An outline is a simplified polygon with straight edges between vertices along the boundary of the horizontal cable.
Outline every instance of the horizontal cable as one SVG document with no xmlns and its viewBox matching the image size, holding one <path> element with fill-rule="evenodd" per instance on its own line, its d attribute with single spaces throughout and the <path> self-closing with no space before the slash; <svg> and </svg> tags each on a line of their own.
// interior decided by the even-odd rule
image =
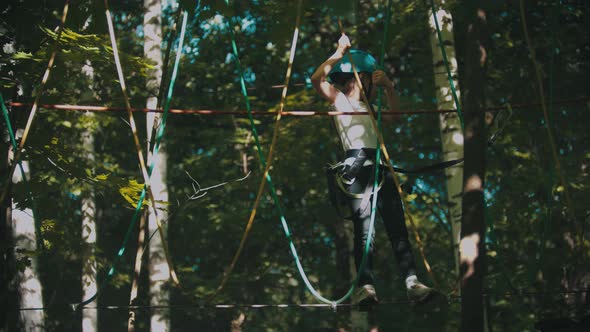
<svg viewBox="0 0 590 332">
<path fill-rule="evenodd" d="M 146 309 L 199 309 L 197 310 L 212 309 L 255 308 L 336 308 L 359 308 L 359 304 L 342 303 L 335 305 L 324 303 L 310 303 L 296 304 L 292 303 L 278 304 L 217 304 L 195 303 L 186 303 L 188 304 L 154 306 L 152 305 L 109 305 L 87 306 L 79 309 L 84 310 L 99 310 L 103 309 L 110 310 Z M 552 292 L 532 291 L 502 292 L 500 293 L 488 292 L 481 294 L 485 297 L 501 297 L 546 295 L 556 295 L 579 294 L 587 293 L 590 289 L 576 289 L 568 291 L 558 291 Z M 390 301 L 382 301 L 376 304 L 376 306 L 401 305 L 414 304 L 419 306 L 421 305 L 409 300 L 392 300 Z M 51 307 L 40 307 L 18 308 L 19 311 L 45 311 L 51 309 L 56 309 L 60 306 L 56 305 Z M 447 302 L 455 301 L 461 299 L 461 296 L 451 296 L 447 298 Z"/>
<path fill-rule="evenodd" d="M 55 104 L 43 104 L 38 107 L 45 109 L 76 111 L 107 112 L 122 112 L 126 111 L 126 107 L 114 107 L 83 105 Z M 168 113 L 175 114 L 190 114 L 213 115 L 246 115 L 247 111 L 229 111 L 206 109 L 170 109 Z M 347 115 L 367 115 L 367 112 L 344 112 L 326 111 L 304 110 L 296 111 L 283 111 L 281 115 L 288 116 L 313 116 L 322 115 L 326 116 Z M 436 113 L 452 113 L 457 111 L 452 109 L 441 109 L 423 110 L 413 110 L 383 111 L 383 116 L 421 114 Z M 564 105 L 590 101 L 590 97 L 581 97 L 579 98 L 567 99 L 555 101 L 552 105 Z M 132 112 L 150 113 L 149 112 L 163 113 L 164 109 L 135 108 L 131 108 Z M 541 106 L 541 103 L 529 103 L 527 104 L 511 104 L 512 109 L 522 109 L 532 107 Z M 262 111 L 252 111 L 252 115 L 271 116 L 276 116 L 276 112 Z M 485 108 L 484 111 L 499 111 L 506 109 L 506 105 Z M 13 107 L 27 107 L 32 104 L 16 102 L 10 102 L 9 105 Z"/>
</svg>

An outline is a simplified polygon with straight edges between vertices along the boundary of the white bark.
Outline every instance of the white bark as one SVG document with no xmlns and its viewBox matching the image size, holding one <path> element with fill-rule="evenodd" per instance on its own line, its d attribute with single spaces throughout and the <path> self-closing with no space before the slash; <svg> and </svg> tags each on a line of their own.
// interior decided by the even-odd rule
<svg viewBox="0 0 590 332">
<path fill-rule="evenodd" d="M 84 247 L 82 254 L 82 274 L 81 283 L 83 300 L 87 299 L 94 295 L 98 290 L 96 275 L 97 275 L 97 263 L 95 253 L 97 237 L 96 220 L 96 212 L 95 195 L 93 188 L 89 188 L 83 195 L 81 201 L 82 225 L 82 240 Z M 98 329 L 98 310 L 82 310 L 82 332 L 96 332 Z M 94 140 L 94 132 L 90 129 L 86 128 L 82 134 L 82 145 L 89 163 L 94 163 L 95 159 Z M 89 80 L 88 89 L 93 90 L 94 70 L 91 61 L 87 60 L 82 68 L 82 73 L 86 75 Z M 94 113 L 88 112 L 85 116 L 87 121 L 93 121 Z"/>
<path fill-rule="evenodd" d="M 162 36 L 161 22 L 162 10 L 161 0 L 144 0 L 144 56 L 154 62 L 155 68 L 148 72 L 146 87 L 152 96 L 148 98 L 146 107 L 155 108 L 157 104 L 157 92 L 161 81 L 163 64 L 161 52 Z M 155 235 L 149 242 L 149 282 L 150 304 L 154 306 L 165 306 L 169 304 L 170 294 L 166 287 L 169 280 L 170 273 L 164 252 L 163 244 L 159 235 Z M 168 202 L 168 195 L 166 181 L 166 154 L 162 145 L 159 152 L 154 161 L 155 165 L 151 178 L 152 191 L 156 201 Z M 159 332 L 170 331 L 169 310 L 165 309 L 151 310 L 150 331 Z M 149 143 L 156 137 L 152 137 L 153 128 L 158 126 L 160 114 L 148 113 L 147 118 L 148 148 L 149 152 Z M 150 213 L 148 217 L 148 230 L 150 234 L 158 229 L 155 216 Z M 164 221 L 167 217 L 166 211 L 158 209 L 159 219 Z M 148 164 L 151 164 L 152 155 L 148 152 Z"/>
<path fill-rule="evenodd" d="M 97 237 L 96 220 L 96 209 L 94 192 L 91 187 L 83 196 L 81 200 L 82 224 L 82 240 L 84 245 L 84 249 L 82 255 L 82 299 L 87 299 L 94 295 L 98 290 L 96 277 L 97 269 L 97 263 L 95 255 L 95 250 Z M 98 328 L 98 310 L 82 310 L 82 332 L 96 332 Z M 91 164 L 95 160 L 94 149 L 94 134 L 87 128 L 82 135 L 82 144 L 88 160 Z M 94 117 L 94 113 L 87 113 L 87 117 Z"/>
<path fill-rule="evenodd" d="M 17 285 L 21 308 L 43 308 L 42 286 L 39 278 L 37 257 L 30 254 L 37 250 L 37 237 L 32 209 L 28 208 L 21 209 L 16 206 L 16 202 L 12 199 L 12 231 L 17 259 L 21 258 L 25 255 L 29 256 L 31 264 L 25 267 L 24 271 L 20 271 L 16 273 Z M 44 320 L 44 310 L 19 311 L 19 318 L 23 332 L 45 331 Z M 21 182 L 23 179 L 19 166 L 11 178 L 14 184 Z M 27 161 L 22 161 L 22 165 L 25 172 L 25 176 L 30 177 L 29 165 Z M 22 130 L 18 131 L 22 134 Z"/>
<path fill-rule="evenodd" d="M 455 267 L 457 274 L 459 271 L 459 247 L 461 228 L 461 202 L 463 179 L 463 164 L 461 163 L 445 170 L 450 219 L 452 230 L 452 237 L 455 259 Z M 456 107 L 440 47 L 433 15 L 429 15 L 429 24 L 431 31 L 430 37 L 433 56 L 435 87 L 436 91 L 437 105 L 438 109 L 456 109 Z M 440 127 L 443 156 L 444 161 L 463 158 L 463 136 L 459 116 L 455 113 L 440 114 Z M 437 17 L 447 58 L 457 95 L 459 98 L 459 92 L 457 78 L 457 62 L 455 54 L 452 17 L 450 13 L 444 10 L 444 0 L 442 0 L 437 13 Z"/>
<path fill-rule="evenodd" d="M 169 292 L 165 285 L 169 282 L 170 272 L 165 256 L 163 243 L 158 233 L 149 241 L 149 254 L 150 304 L 153 306 L 164 306 L 169 304 Z M 152 190 L 156 201 L 168 202 L 168 195 L 166 183 L 166 156 L 162 145 L 151 178 Z M 151 325 L 151 331 L 158 332 L 170 330 L 170 323 L 168 319 L 168 310 L 164 309 L 152 310 Z M 157 225 L 155 216 L 150 213 L 148 219 L 148 229 L 149 235 L 157 230 Z M 167 219 L 167 214 L 163 208 L 162 210 L 158 210 L 158 215 L 161 221 Z M 148 103 L 147 108 L 156 106 Z M 167 234 L 166 226 L 163 233 Z"/>
</svg>

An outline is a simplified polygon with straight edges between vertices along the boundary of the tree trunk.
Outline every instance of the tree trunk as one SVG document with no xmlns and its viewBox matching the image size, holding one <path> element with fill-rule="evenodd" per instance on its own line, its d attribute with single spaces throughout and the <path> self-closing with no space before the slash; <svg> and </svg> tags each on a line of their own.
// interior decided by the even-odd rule
<svg viewBox="0 0 590 332">
<path fill-rule="evenodd" d="M 138 305 L 137 300 L 138 300 L 140 277 L 141 273 L 141 269 L 143 261 L 143 255 L 145 243 L 146 223 L 146 214 L 142 213 L 140 220 L 139 231 L 137 249 L 135 261 L 134 271 L 132 284 L 131 289 L 131 293 L 129 302 L 129 306 Z M 129 313 L 128 322 L 128 332 L 134 332 L 136 327 L 137 319 L 137 309 L 130 309 Z"/>
<path fill-rule="evenodd" d="M 19 309 L 18 296 L 15 285 L 16 268 L 16 264 L 14 252 L 14 241 L 12 229 L 12 201 L 10 195 L 6 195 L 5 200 L 1 202 L 2 208 L 2 222 L 0 226 L 0 246 L 1 250 L 0 261 L 0 307 L 4 309 L 0 313 L 0 331 L 8 331 L 15 330 L 18 323 Z M 10 161 L 12 158 L 12 146 L 7 130 L 3 130 L 2 133 L 4 144 L 0 145 L 0 149 L 2 157 L 2 163 L 0 171 L 1 174 L 7 174 L 10 167 Z"/>
<path fill-rule="evenodd" d="M 98 287 L 96 278 L 97 268 L 97 263 L 95 255 L 96 249 L 97 232 L 96 225 L 96 209 L 95 194 L 93 188 L 89 187 L 87 191 L 81 198 L 82 228 L 82 241 L 84 245 L 82 253 L 82 299 L 87 299 L 96 294 Z M 82 134 L 82 146 L 87 155 L 87 160 L 89 164 L 94 164 L 95 159 L 94 138 L 94 133 L 92 129 L 86 128 Z M 94 332 L 98 330 L 98 310 L 82 310 L 82 331 L 87 332 Z M 84 73 L 88 79 L 88 89 L 93 91 L 94 71 L 94 67 L 90 61 L 88 59 L 82 69 L 82 73 Z M 85 114 L 86 120 L 90 122 L 94 121 L 94 113 L 89 112 Z"/>
<path fill-rule="evenodd" d="M 449 212 L 455 261 L 455 269 L 459 276 L 459 244 L 461 228 L 461 201 L 463 181 L 463 164 L 458 164 L 445 170 Z M 430 38 L 433 57 L 435 88 L 438 109 L 458 109 L 453 96 L 441 49 L 433 15 L 429 15 L 429 23 L 431 31 Z M 439 118 L 439 124 L 444 161 L 453 160 L 463 158 L 463 136 L 460 119 L 457 113 L 440 113 Z M 446 55 L 451 75 L 458 97 L 460 97 L 457 78 L 457 60 L 455 54 L 453 31 L 453 23 L 451 14 L 444 9 L 444 1 L 441 1 L 439 9 L 436 13 L 442 37 L 442 42 Z"/>
<path fill-rule="evenodd" d="M 470 23 L 467 27 L 466 41 L 464 98 L 465 142 L 465 157 L 464 174 L 463 215 L 460 247 L 462 280 L 462 312 L 461 331 L 468 332 L 484 331 L 484 307 L 483 288 L 486 271 L 484 195 L 486 140 L 483 106 L 484 102 L 484 84 L 487 40 L 485 12 L 480 8 L 470 14 Z"/>
<path fill-rule="evenodd" d="M 96 281 L 97 263 L 95 255 L 96 239 L 97 239 L 95 194 L 91 187 L 81 200 L 82 224 L 82 240 L 84 244 L 82 255 L 82 299 L 86 299 L 94 295 L 98 290 Z M 94 332 L 98 330 L 98 310 L 82 310 L 82 331 L 87 332 Z M 84 150 L 87 154 L 88 162 L 93 163 L 95 159 L 94 152 L 94 135 L 89 128 L 82 133 L 82 143 Z M 92 112 L 85 115 L 90 118 L 95 116 Z"/>
<path fill-rule="evenodd" d="M 42 286 L 39 278 L 37 257 L 34 254 L 37 249 L 37 237 L 32 210 L 21 206 L 17 206 L 16 202 L 12 200 L 12 227 L 15 249 L 16 260 L 28 260 L 30 264 L 27 264 L 17 272 L 16 277 L 17 291 L 20 299 L 19 303 L 21 308 L 36 308 L 43 307 Z M 19 318 L 22 331 L 44 331 L 44 310 L 33 310 L 31 311 L 20 311 Z M 14 184 L 20 183 L 23 179 L 20 169 L 14 172 L 12 180 Z M 29 166 L 27 161 L 22 161 L 22 165 L 26 176 L 30 178 Z M 22 135 L 22 130 L 20 130 L 17 136 Z"/>
<path fill-rule="evenodd" d="M 155 109 L 158 103 L 157 95 L 161 81 L 163 64 L 161 48 L 162 38 L 161 18 L 162 14 L 162 7 L 161 0 L 144 0 L 144 56 L 154 62 L 154 68 L 147 72 L 146 87 L 150 95 L 147 100 L 146 107 Z M 169 302 L 169 292 L 166 287 L 170 275 L 161 238 L 157 234 L 149 241 L 149 282 L 150 306 L 167 306 Z M 166 202 L 168 198 L 166 182 L 166 155 L 164 146 L 161 146 L 151 178 L 152 190 L 156 201 Z M 169 310 L 161 308 L 151 311 L 150 327 L 152 332 L 170 331 Z M 147 118 L 148 149 L 153 138 L 152 134 L 159 124 L 160 114 L 148 113 Z M 158 229 L 155 216 L 150 213 L 148 217 L 148 234 Z M 161 221 L 167 219 L 165 210 L 160 210 Z M 148 165 L 153 157 L 148 151 Z"/>
</svg>

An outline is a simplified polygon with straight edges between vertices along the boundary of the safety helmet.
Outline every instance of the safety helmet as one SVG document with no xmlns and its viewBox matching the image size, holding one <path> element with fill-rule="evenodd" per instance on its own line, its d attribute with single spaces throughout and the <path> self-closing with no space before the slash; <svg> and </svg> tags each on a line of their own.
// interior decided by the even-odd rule
<svg viewBox="0 0 590 332">
<path fill-rule="evenodd" d="M 377 62 L 375 58 L 369 53 L 365 51 L 357 49 L 350 49 L 349 52 L 357 72 L 366 72 L 370 73 L 374 72 L 377 68 Z M 348 55 L 346 55 L 334 65 L 328 76 L 330 76 L 335 73 L 352 73 L 354 72 Z"/>
</svg>

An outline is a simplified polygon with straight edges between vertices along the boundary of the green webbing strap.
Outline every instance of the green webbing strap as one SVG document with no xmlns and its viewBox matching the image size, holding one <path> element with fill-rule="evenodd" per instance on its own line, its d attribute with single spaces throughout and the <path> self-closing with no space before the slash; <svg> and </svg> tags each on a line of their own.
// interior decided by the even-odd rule
<svg viewBox="0 0 590 332">
<path fill-rule="evenodd" d="M 376 151 L 376 160 L 374 165 L 375 169 L 374 181 L 372 193 L 372 199 L 371 214 L 368 234 L 363 254 L 357 275 L 349 292 L 352 293 L 362 272 L 366 265 L 366 260 L 368 255 L 375 230 L 375 219 L 377 212 L 377 208 L 379 185 L 379 173 L 381 161 L 381 151 L 379 142 L 377 142 L 375 147 Z M 380 55 L 380 66 L 382 69 L 384 65 L 385 45 L 388 33 L 390 22 L 392 0 L 389 0 L 385 18 L 385 23 L 383 39 L 382 41 Z M 377 103 L 378 107 L 377 116 L 377 122 L 378 132 L 382 131 L 382 90 L 381 86 L 378 90 L 378 98 Z M 352 64 L 352 57 L 349 58 Z M 385 174 L 382 179 L 385 180 Z"/>
<path fill-rule="evenodd" d="M 446 51 L 444 47 L 443 40 L 438 20 L 436 13 L 436 9 L 435 7 L 434 0 L 430 0 L 431 7 L 437 33 L 439 44 L 443 58 L 443 60 L 446 70 L 448 79 L 451 89 L 453 98 L 457 109 L 457 113 L 459 117 L 462 130 L 464 130 L 464 123 L 463 116 L 460 105 L 456 90 L 447 57 Z"/>
<path fill-rule="evenodd" d="M 295 57 L 300 26 L 303 0 L 298 0 L 295 26 L 289 54 L 289 58 L 278 111 L 276 115 L 275 124 L 267 158 L 268 162 L 264 168 L 263 174 L 260 180 L 255 200 L 246 225 L 237 249 L 232 259 L 227 267 L 224 271 L 221 281 L 215 291 L 204 300 L 205 303 L 211 303 L 213 300 L 221 291 L 225 286 L 245 246 L 246 241 L 252 228 L 265 187 L 266 183 L 266 176 L 270 171 L 273 160 L 273 155 L 280 131 L 280 123 L 286 102 L 287 94 L 288 89 Z"/>
<path fill-rule="evenodd" d="M 40 249 L 44 248 L 44 243 L 43 243 L 41 227 L 39 220 L 36 217 L 36 210 L 35 201 L 32 192 L 31 192 L 24 168 L 23 168 L 21 160 L 18 160 L 17 162 L 22 175 L 23 180 L 25 187 L 31 198 L 32 202 L 32 206 L 31 210 L 34 222 L 36 234 L 36 240 L 37 248 Z M 18 148 L 15 136 L 10 120 L 7 108 L 6 108 L 2 93 L 0 91 L 0 102 L 3 114 L 7 127 L 13 149 L 15 152 Z M 10 178 L 9 181 L 13 181 Z"/>
<path fill-rule="evenodd" d="M 183 49 L 183 42 L 185 34 L 188 14 L 184 10 L 181 32 L 178 44 L 177 54 L 169 87 L 162 118 L 162 122 L 158 131 L 152 155 L 152 160 L 148 170 L 150 177 L 155 165 L 155 161 L 164 132 L 171 99 L 179 65 L 180 59 Z M 123 243 L 120 248 L 114 261 L 111 266 L 109 272 L 101 284 L 106 284 L 116 272 L 116 265 L 123 255 L 128 241 L 140 214 L 142 205 L 146 195 L 146 184 L 144 186 L 138 201 L 136 207 L 133 217 L 124 237 Z M 82 306 L 84 306 L 94 301 L 98 296 L 103 287 L 99 287 L 97 292 L 88 299 L 73 305 L 74 310 Z M 197 11 L 197 17 L 200 12 L 200 5 Z"/>
<path fill-rule="evenodd" d="M 13 149 L 15 149 L 18 147 L 13 129 L 10 120 L 7 108 L 6 108 L 2 93 L 0 91 L 0 102 L 5 122 L 6 122 L 8 131 Z M 21 160 L 18 160 L 17 162 L 21 171 L 24 180 L 26 181 L 26 176 L 24 170 L 22 166 Z"/>
</svg>

